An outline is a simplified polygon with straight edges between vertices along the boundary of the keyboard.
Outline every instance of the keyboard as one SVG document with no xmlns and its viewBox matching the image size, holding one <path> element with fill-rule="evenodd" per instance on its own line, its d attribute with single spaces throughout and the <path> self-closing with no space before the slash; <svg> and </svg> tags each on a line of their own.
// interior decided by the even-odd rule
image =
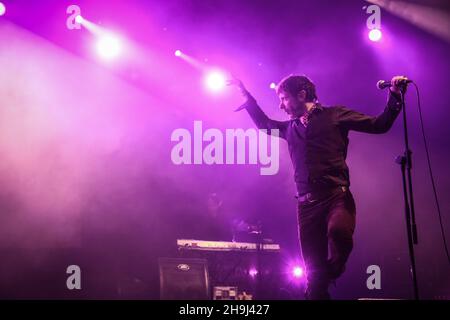
<svg viewBox="0 0 450 320">
<path fill-rule="evenodd" d="M 177 239 L 177 246 L 179 250 L 192 250 L 215 251 L 257 251 L 258 247 L 257 243 L 238 242 L 218 241 L 211 241 L 188 239 Z M 280 244 L 261 244 L 261 251 L 275 252 L 280 251 Z"/>
</svg>

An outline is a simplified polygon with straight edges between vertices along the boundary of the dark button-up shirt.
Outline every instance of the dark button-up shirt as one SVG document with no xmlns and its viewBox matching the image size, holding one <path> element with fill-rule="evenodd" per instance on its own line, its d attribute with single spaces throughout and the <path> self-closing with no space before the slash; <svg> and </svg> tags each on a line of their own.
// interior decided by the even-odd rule
<svg viewBox="0 0 450 320">
<path fill-rule="evenodd" d="M 270 119 L 261 109 L 254 98 L 250 96 L 243 106 L 248 112 L 258 128 L 270 130 L 279 129 L 279 136 L 287 141 L 290 156 L 294 169 L 294 177 L 299 196 L 307 193 L 340 186 L 350 186 L 349 171 L 346 161 L 347 152 L 349 140 L 348 135 L 349 130 L 371 133 L 384 133 L 388 131 L 401 110 L 401 98 L 395 94 L 390 93 L 387 105 L 382 113 L 377 116 L 369 116 L 342 106 L 331 106 L 327 107 L 317 104 L 307 118 L 306 127 L 298 118 L 287 121 L 278 121 Z"/>
</svg>

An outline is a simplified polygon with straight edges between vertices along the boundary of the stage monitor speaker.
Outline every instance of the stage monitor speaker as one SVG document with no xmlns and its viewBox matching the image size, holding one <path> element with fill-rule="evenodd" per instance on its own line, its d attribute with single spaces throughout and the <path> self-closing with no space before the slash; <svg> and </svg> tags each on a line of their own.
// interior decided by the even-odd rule
<svg viewBox="0 0 450 320">
<path fill-rule="evenodd" d="M 159 258 L 160 290 L 160 298 L 163 300 L 210 300 L 209 278 L 207 265 L 207 261 L 204 259 L 190 259 L 168 258 Z"/>
</svg>

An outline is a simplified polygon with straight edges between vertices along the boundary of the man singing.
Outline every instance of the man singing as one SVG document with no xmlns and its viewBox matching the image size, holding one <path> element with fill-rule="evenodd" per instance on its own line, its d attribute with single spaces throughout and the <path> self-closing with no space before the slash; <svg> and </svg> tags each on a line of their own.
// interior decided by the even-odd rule
<svg viewBox="0 0 450 320">
<path fill-rule="evenodd" d="M 276 91 L 280 100 L 280 106 L 291 118 L 287 121 L 276 121 L 268 118 L 258 105 L 256 101 L 240 81 L 235 78 L 228 83 L 237 86 L 247 101 L 239 109 L 245 108 L 258 128 L 268 130 L 273 134 L 277 132 L 281 138 L 287 141 L 289 152 L 294 168 L 294 177 L 297 188 L 299 232 L 302 254 L 306 264 L 307 280 L 306 299 L 330 299 L 327 286 L 344 272 L 346 262 L 353 247 L 353 236 L 355 225 L 355 203 L 350 191 L 349 170 L 345 160 L 349 141 L 347 133 L 351 130 L 370 133 L 385 133 L 390 129 L 401 109 L 401 90 L 404 90 L 407 78 L 402 76 L 396 76 L 392 78 L 388 102 L 383 112 L 375 117 L 366 115 L 342 106 L 324 106 L 319 103 L 315 86 L 307 76 L 292 75 L 285 78 L 278 84 Z"/>
</svg>

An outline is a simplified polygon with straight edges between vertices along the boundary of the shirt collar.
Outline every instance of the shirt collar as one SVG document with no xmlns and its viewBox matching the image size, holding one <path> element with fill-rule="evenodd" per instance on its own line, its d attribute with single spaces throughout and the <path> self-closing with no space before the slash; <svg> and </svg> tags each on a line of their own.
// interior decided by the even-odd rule
<svg viewBox="0 0 450 320">
<path fill-rule="evenodd" d="M 298 125 L 298 123 L 303 116 L 307 115 L 308 117 L 312 114 L 316 112 L 320 112 L 323 111 L 323 106 L 319 103 L 315 103 L 311 109 L 310 110 L 310 111 L 304 113 L 304 115 L 294 119 L 291 120 L 295 121 Z"/>
<path fill-rule="evenodd" d="M 323 108 L 319 103 L 315 103 L 311 109 L 303 114 L 302 116 L 304 116 L 308 117 L 317 112 L 321 112 L 323 109 Z"/>
<path fill-rule="evenodd" d="M 311 114 L 317 111 L 322 111 L 323 109 L 322 105 L 319 103 L 315 103 L 308 113 L 309 114 Z"/>
</svg>

